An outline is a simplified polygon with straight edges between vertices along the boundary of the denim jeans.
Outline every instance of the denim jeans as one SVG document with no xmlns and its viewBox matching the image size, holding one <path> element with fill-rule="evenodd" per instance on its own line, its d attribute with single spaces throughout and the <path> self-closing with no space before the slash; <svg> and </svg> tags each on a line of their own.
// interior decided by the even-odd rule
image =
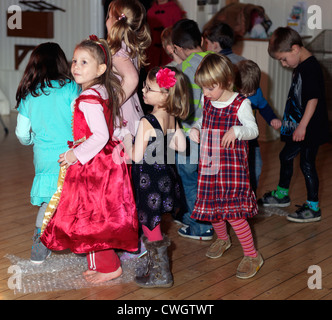
<svg viewBox="0 0 332 320">
<path fill-rule="evenodd" d="M 201 235 L 213 227 L 210 223 L 199 221 L 190 217 L 194 208 L 197 194 L 198 172 L 199 150 L 199 144 L 192 141 L 187 137 L 187 149 L 185 153 L 176 153 L 176 164 L 178 172 L 182 182 L 186 199 L 187 208 L 187 212 L 183 216 L 182 222 L 190 226 L 191 231 L 193 235 Z"/>
<path fill-rule="evenodd" d="M 251 186 L 256 195 L 258 184 L 262 169 L 262 160 L 261 156 L 260 147 L 258 146 L 254 146 L 249 143 L 249 153 L 248 160 L 249 164 L 250 180 Z"/>
</svg>

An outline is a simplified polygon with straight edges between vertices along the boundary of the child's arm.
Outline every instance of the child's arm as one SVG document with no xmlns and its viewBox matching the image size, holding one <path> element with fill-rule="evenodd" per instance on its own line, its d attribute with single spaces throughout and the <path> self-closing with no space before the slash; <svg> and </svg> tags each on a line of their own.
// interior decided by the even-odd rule
<svg viewBox="0 0 332 320">
<path fill-rule="evenodd" d="M 306 131 L 307 126 L 315 111 L 318 103 L 318 99 L 312 99 L 308 101 L 305 111 L 301 120 L 298 126 L 295 130 L 293 134 L 293 141 L 302 141 L 305 139 Z"/>
<path fill-rule="evenodd" d="M 124 102 L 129 98 L 130 98 L 136 89 L 139 81 L 139 77 L 137 69 L 136 69 L 131 60 L 127 57 L 117 55 L 112 58 L 113 65 L 121 77 L 122 79 L 121 84 L 125 94 L 124 101 L 122 102 Z"/>
<path fill-rule="evenodd" d="M 144 118 L 143 117 L 140 121 L 138 129 L 135 137 L 135 141 L 134 146 L 131 142 L 130 144 L 131 135 L 126 135 L 124 139 L 124 144 L 128 155 L 133 161 L 137 163 L 141 161 L 143 159 L 145 150 L 146 150 L 149 140 L 151 131 L 153 128 L 149 122 Z"/>
<path fill-rule="evenodd" d="M 79 105 L 80 110 L 84 113 L 85 118 L 92 134 L 89 138 L 74 149 L 72 149 L 64 153 L 59 156 L 59 162 L 61 166 L 75 163 L 75 161 L 79 160 L 81 164 L 85 164 L 101 151 L 108 141 L 109 139 L 109 133 L 107 125 L 102 106 L 98 104 L 87 103 L 82 101 Z"/>
<path fill-rule="evenodd" d="M 176 123 L 176 130 L 172 139 L 170 142 L 170 148 L 182 152 L 186 150 L 186 137 L 183 132 L 181 128 L 178 123 L 177 121 Z"/>
<path fill-rule="evenodd" d="M 260 114 L 268 124 L 272 126 L 275 130 L 278 130 L 281 126 L 281 122 L 277 117 L 273 111 L 271 107 L 265 98 L 264 97 L 260 87 L 258 88 L 255 94 L 247 99 L 251 100 L 252 105 L 252 109 L 258 109 Z"/>
<path fill-rule="evenodd" d="M 200 143 L 200 132 L 202 124 L 203 117 L 200 117 L 194 124 L 190 130 L 189 135 L 189 137 L 190 139 L 198 144 Z"/>
<path fill-rule="evenodd" d="M 238 126 L 234 126 L 228 131 L 224 135 L 222 139 L 221 143 L 224 148 L 233 147 L 236 139 L 241 140 L 250 140 L 255 139 L 258 135 L 258 129 L 255 118 L 252 111 L 250 101 L 247 99 L 242 102 L 242 103 L 238 111 L 238 118 L 242 125 Z"/>
<path fill-rule="evenodd" d="M 19 113 L 17 117 L 17 124 L 16 128 L 15 133 L 18 139 L 22 145 L 31 145 L 33 144 L 34 136 L 33 132 L 31 130 L 31 124 L 30 119 L 24 116 Z"/>
</svg>

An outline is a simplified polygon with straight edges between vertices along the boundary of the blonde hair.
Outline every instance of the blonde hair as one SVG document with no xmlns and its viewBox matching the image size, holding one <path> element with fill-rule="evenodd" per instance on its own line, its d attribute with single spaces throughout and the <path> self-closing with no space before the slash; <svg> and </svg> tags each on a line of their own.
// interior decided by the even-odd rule
<svg viewBox="0 0 332 320">
<path fill-rule="evenodd" d="M 174 67 L 166 67 L 175 72 L 176 84 L 172 87 L 168 89 L 160 88 L 162 92 L 168 93 L 167 98 L 163 107 L 168 113 L 174 116 L 183 120 L 187 118 L 189 111 L 189 89 L 187 81 L 185 75 L 180 71 Z M 154 67 L 148 72 L 147 79 L 152 82 L 156 82 L 156 75 L 161 68 L 159 67 Z"/>
<path fill-rule="evenodd" d="M 114 0 L 110 3 L 109 10 L 109 14 L 116 20 L 110 31 L 109 31 L 107 40 L 110 47 L 110 51 L 112 56 L 122 48 L 122 41 L 127 45 L 129 57 L 132 59 L 138 57 L 138 68 L 140 68 L 147 65 L 146 49 L 151 45 L 151 37 L 149 27 L 146 22 L 146 11 L 143 5 L 137 0 Z"/>
<path fill-rule="evenodd" d="M 221 54 L 217 53 L 212 53 L 205 56 L 202 60 L 196 71 L 195 76 L 195 82 L 198 86 L 203 87 L 212 87 L 215 85 L 220 85 L 224 89 L 228 90 L 233 91 L 234 77 L 234 70 L 232 62 L 225 56 Z"/>
</svg>

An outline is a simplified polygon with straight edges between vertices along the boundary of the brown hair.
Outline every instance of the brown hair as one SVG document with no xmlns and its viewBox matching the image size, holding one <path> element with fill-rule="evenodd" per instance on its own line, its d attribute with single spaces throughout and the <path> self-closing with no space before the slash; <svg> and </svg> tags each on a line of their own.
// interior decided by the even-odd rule
<svg viewBox="0 0 332 320">
<path fill-rule="evenodd" d="M 289 52 L 292 50 L 292 46 L 294 45 L 298 45 L 303 48 L 303 43 L 300 35 L 293 29 L 289 27 L 278 27 L 273 33 L 269 42 L 268 51 L 269 55 L 273 58 L 275 58 L 275 53 L 282 52 Z"/>
<path fill-rule="evenodd" d="M 261 71 L 258 65 L 254 61 L 250 60 L 242 60 L 236 64 L 235 69 L 235 85 L 238 91 L 243 94 L 249 94 L 257 90 L 260 85 Z"/>
<path fill-rule="evenodd" d="M 183 120 L 187 118 L 189 111 L 189 90 L 188 83 L 183 73 L 174 67 L 166 67 L 175 73 L 175 77 L 177 81 L 174 86 L 168 89 L 160 88 L 162 92 L 168 93 L 168 96 L 163 107 L 168 113 Z M 154 67 L 148 72 L 147 79 L 152 82 L 156 81 L 156 75 L 160 69 L 160 67 Z"/>
<path fill-rule="evenodd" d="M 52 87 L 51 81 L 54 80 L 58 81 L 61 87 L 70 81 L 70 70 L 68 61 L 63 51 L 57 43 L 48 42 L 38 45 L 32 52 L 29 61 L 26 67 L 16 93 L 16 101 L 17 103 L 15 108 L 18 108 L 21 100 L 26 98 L 29 93 L 34 97 L 40 96 L 42 93 L 45 94 L 44 89 L 47 87 Z"/>
<path fill-rule="evenodd" d="M 120 103 L 124 98 L 124 92 L 122 88 L 121 83 L 118 77 L 113 73 L 112 68 L 112 61 L 110 57 L 108 43 L 103 39 L 95 40 L 88 39 L 84 40 L 75 47 L 75 50 L 79 48 L 83 49 L 88 50 L 91 54 L 96 59 L 98 64 L 105 64 L 107 61 L 106 67 L 106 71 L 102 75 L 95 79 L 93 83 L 89 86 L 91 87 L 98 84 L 100 85 L 104 85 L 108 93 L 109 99 L 109 103 L 108 108 L 110 109 L 114 127 L 117 119 L 115 118 L 120 118 L 120 123 L 122 123 L 122 117 L 120 109 Z M 102 46 L 104 49 L 103 51 Z"/>
</svg>

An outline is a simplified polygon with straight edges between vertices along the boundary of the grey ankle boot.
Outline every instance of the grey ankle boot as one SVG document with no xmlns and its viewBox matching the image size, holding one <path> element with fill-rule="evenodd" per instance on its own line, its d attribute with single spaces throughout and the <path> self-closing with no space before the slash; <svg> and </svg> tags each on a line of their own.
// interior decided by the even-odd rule
<svg viewBox="0 0 332 320">
<path fill-rule="evenodd" d="M 171 243 L 168 237 L 165 234 L 163 240 L 150 242 L 145 238 L 143 240 L 145 245 L 148 252 L 148 256 L 146 265 L 136 269 L 136 274 L 135 280 L 136 284 L 143 288 L 166 287 L 171 287 L 173 284 L 173 279 L 172 275 L 170 271 L 168 255 L 167 250 Z"/>
</svg>

